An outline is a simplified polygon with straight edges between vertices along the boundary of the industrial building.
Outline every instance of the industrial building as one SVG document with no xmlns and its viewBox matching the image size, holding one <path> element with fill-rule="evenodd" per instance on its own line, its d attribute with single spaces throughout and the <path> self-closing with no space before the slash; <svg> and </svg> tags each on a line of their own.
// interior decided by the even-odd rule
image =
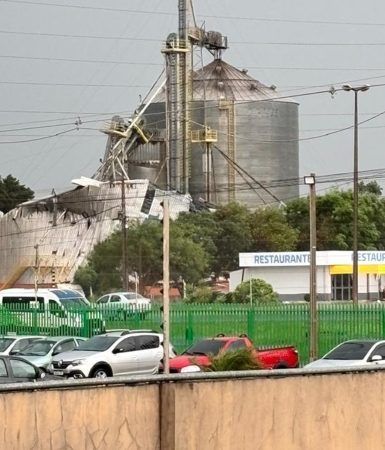
<svg viewBox="0 0 385 450">
<path fill-rule="evenodd" d="M 237 201 L 251 208 L 266 204 L 278 204 L 298 196 L 298 183 L 289 180 L 298 180 L 298 104 L 277 92 L 275 86 L 268 87 L 250 76 L 245 69 L 239 70 L 224 61 L 222 55 L 228 46 L 227 37 L 216 31 L 207 31 L 196 24 L 189 0 L 180 0 L 178 4 L 178 32 L 169 34 L 161 50 L 165 58 L 165 79 L 154 86 L 128 121 L 116 115 L 101 131 L 107 135 L 105 154 L 100 166 L 91 178 L 82 177 L 74 181 L 76 188 L 70 191 L 31 201 L 21 205 L 0 218 L 0 288 L 16 286 L 54 286 L 58 283 L 71 282 L 78 267 L 85 262 L 94 245 L 105 239 L 122 224 L 122 216 L 129 221 L 161 216 L 160 199 L 169 196 L 171 217 L 175 217 L 181 211 L 190 211 L 192 202 L 211 207 Z M 193 51 L 197 48 L 210 53 L 211 62 L 196 69 Z"/>
</svg>

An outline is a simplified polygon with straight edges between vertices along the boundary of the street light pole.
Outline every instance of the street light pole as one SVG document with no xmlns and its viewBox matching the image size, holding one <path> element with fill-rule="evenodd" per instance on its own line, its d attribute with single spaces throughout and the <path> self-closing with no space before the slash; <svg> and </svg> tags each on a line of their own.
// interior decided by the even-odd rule
<svg viewBox="0 0 385 450">
<path fill-rule="evenodd" d="M 354 150 L 353 173 L 353 262 L 352 298 L 353 304 L 358 305 L 358 92 L 368 90 L 370 86 L 369 85 L 365 85 L 354 87 L 348 84 L 344 84 L 341 88 L 346 91 L 354 91 Z"/>
<path fill-rule="evenodd" d="M 317 309 L 317 283 L 316 272 L 317 268 L 316 255 L 316 203 L 315 180 L 315 174 L 311 174 L 304 177 L 304 183 L 310 187 L 309 204 L 310 239 L 310 346 L 309 359 L 312 361 L 316 360 L 318 356 L 318 332 Z"/>
</svg>

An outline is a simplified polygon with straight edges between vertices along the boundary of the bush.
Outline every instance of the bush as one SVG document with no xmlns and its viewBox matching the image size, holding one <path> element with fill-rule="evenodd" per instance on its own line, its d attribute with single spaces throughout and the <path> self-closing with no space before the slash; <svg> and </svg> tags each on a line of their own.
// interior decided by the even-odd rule
<svg viewBox="0 0 385 450">
<path fill-rule="evenodd" d="M 258 370 L 263 368 L 256 358 L 255 350 L 250 348 L 245 348 L 234 351 L 226 351 L 222 352 L 217 355 L 213 356 L 209 356 L 210 362 L 210 367 L 200 367 L 204 371 L 212 371 L 216 372 L 221 371 L 233 371 L 254 370 Z"/>
<path fill-rule="evenodd" d="M 185 301 L 187 303 L 223 303 L 225 300 L 225 295 L 219 292 L 214 291 L 208 286 L 199 286 L 189 292 L 188 297 Z"/>
<path fill-rule="evenodd" d="M 273 289 L 271 285 L 265 281 L 260 279 L 253 279 L 242 282 L 238 285 L 234 292 L 227 294 L 227 303 L 250 303 L 259 304 L 275 304 L 279 303 L 279 297 L 277 293 Z"/>
</svg>

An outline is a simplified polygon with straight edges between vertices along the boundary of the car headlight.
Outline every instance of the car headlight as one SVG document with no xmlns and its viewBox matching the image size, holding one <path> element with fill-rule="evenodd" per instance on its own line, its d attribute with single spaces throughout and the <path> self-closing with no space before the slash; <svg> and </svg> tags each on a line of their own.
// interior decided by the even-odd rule
<svg viewBox="0 0 385 450">
<path fill-rule="evenodd" d="M 197 372 L 201 372 L 201 370 L 199 366 L 195 365 L 191 365 L 184 367 L 179 371 L 182 373 L 188 373 Z"/>
<path fill-rule="evenodd" d="M 84 363 L 85 360 L 83 359 L 79 359 L 72 361 L 71 365 L 74 366 L 80 365 Z"/>
</svg>

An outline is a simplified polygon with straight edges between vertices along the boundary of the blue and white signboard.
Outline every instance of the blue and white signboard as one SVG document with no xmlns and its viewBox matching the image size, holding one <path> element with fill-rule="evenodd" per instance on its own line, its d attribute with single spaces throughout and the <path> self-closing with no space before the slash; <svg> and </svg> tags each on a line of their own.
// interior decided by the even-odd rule
<svg viewBox="0 0 385 450">
<path fill-rule="evenodd" d="M 261 253 L 239 253 L 239 267 L 262 267 L 285 266 L 308 266 L 310 263 L 310 252 L 265 252 Z M 353 251 L 318 251 L 316 256 L 317 266 L 348 265 L 352 264 L 353 255 Z M 358 251 L 358 263 L 362 265 L 385 265 L 385 251 Z"/>
</svg>

